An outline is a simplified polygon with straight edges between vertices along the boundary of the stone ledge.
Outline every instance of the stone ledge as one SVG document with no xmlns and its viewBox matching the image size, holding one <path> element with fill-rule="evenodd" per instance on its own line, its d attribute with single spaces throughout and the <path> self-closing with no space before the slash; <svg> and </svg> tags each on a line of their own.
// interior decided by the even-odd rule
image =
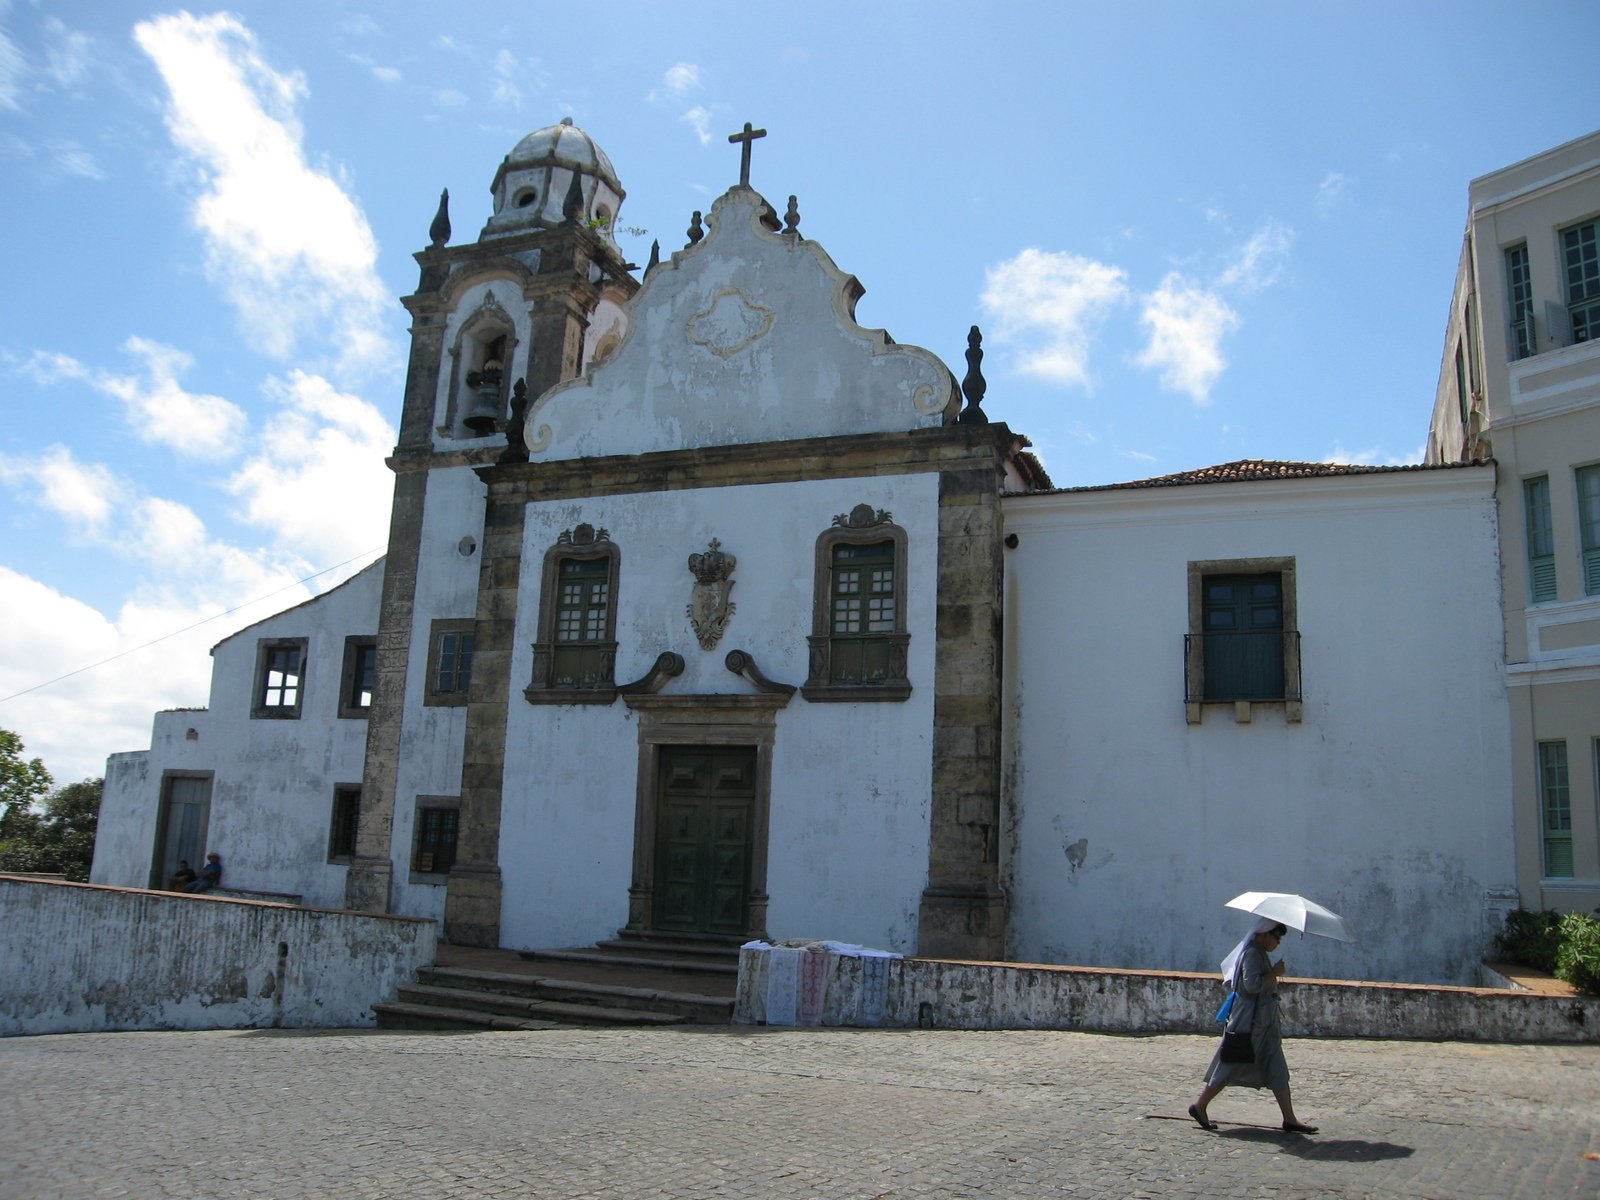
<svg viewBox="0 0 1600 1200">
<path fill-rule="evenodd" d="M 1218 1033 L 1213 1014 L 1227 992 L 1216 974 L 919 958 L 890 960 L 880 1027 L 980 1030 L 1043 1029 L 1120 1033 Z M 1287 978 L 1283 982 L 1284 1025 L 1289 1035 L 1450 1041 L 1600 1043 L 1600 997 L 1540 994 L 1532 991 L 1443 985 Z M 856 1015 L 877 1005 L 863 1006 L 862 959 L 828 955 L 822 1025 L 857 1026 Z M 768 955 L 742 950 L 734 1022 L 764 1024 Z"/>
</svg>

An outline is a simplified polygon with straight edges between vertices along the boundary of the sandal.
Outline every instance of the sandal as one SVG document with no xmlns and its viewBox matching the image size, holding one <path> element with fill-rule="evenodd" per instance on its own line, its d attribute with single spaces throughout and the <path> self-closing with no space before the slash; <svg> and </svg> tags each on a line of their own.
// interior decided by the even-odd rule
<svg viewBox="0 0 1600 1200">
<path fill-rule="evenodd" d="M 1296 1121 L 1284 1121 L 1282 1127 L 1283 1131 L 1292 1133 L 1303 1134 L 1313 1134 L 1318 1132 L 1318 1126 L 1307 1124 Z"/>
<path fill-rule="evenodd" d="M 1214 1131 L 1218 1129 L 1217 1123 L 1209 1120 L 1201 1114 L 1196 1105 L 1190 1105 L 1188 1109 L 1188 1113 L 1192 1119 L 1204 1129 L 1210 1131 Z"/>
</svg>

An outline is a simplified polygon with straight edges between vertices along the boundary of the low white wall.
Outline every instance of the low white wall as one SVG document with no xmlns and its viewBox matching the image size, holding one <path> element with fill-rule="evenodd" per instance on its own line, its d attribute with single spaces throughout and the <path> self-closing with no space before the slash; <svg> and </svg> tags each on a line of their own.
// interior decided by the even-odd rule
<svg viewBox="0 0 1600 1200">
<path fill-rule="evenodd" d="M 0 925 L 7 933 L 0 945 L 0 1035 L 125 1030 L 371 1026 L 373 1002 L 388 998 L 434 959 L 436 927 L 433 921 L 202 896 L 0 876 Z"/>
<path fill-rule="evenodd" d="M 1041 1029 L 1127 1033 L 1221 1033 L 1213 1015 L 1227 993 L 1216 974 L 897 958 L 888 962 L 887 989 L 877 1027 L 984 1030 Z M 1300 979 L 1286 980 L 1282 995 L 1285 1031 L 1290 1035 L 1507 1042 L 1600 1042 L 1600 997 L 1558 996 L 1481 988 Z M 863 959 L 828 954 L 820 1024 L 853 1027 L 863 1007 Z M 733 1022 L 765 1024 L 769 953 L 742 950 Z"/>
</svg>

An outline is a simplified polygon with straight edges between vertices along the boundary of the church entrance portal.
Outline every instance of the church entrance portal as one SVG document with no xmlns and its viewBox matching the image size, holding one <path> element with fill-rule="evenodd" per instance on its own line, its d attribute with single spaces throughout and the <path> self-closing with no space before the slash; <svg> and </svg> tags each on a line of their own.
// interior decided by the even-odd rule
<svg viewBox="0 0 1600 1200">
<path fill-rule="evenodd" d="M 756 795 L 756 751 L 754 746 L 661 746 L 656 822 L 655 927 L 662 930 L 715 934 L 741 935 L 746 932 L 753 842 L 753 817 Z"/>
</svg>

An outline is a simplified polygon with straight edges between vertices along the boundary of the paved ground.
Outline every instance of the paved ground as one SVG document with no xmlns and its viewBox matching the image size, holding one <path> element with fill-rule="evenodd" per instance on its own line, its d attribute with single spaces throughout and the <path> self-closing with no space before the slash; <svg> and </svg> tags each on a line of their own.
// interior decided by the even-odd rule
<svg viewBox="0 0 1600 1200">
<path fill-rule="evenodd" d="M 1208 1134 L 1182 1118 L 1213 1042 L 1191 1036 L 1125 1037 L 1043 1032 L 697 1029 L 660 1031 L 564 1029 L 538 1033 L 433 1034 L 368 1031 L 85 1034 L 0 1040 L 0 1197 L 263 1197 L 757 1198 L 1052 1197 L 1594 1197 L 1600 1194 L 1600 1048 L 1304 1040 L 1288 1042 L 1301 1118 L 1322 1124 L 1318 1137 L 1282 1135 L 1270 1094 L 1229 1090 L 1212 1106 L 1223 1130 Z"/>
</svg>

